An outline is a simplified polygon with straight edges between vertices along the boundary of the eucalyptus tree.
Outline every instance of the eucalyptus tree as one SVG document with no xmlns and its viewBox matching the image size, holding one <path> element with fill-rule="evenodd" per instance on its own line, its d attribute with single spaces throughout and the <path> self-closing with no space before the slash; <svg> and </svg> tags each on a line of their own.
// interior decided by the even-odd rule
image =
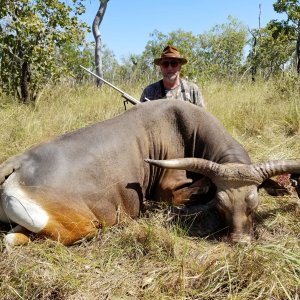
<svg viewBox="0 0 300 300">
<path fill-rule="evenodd" d="M 286 31 L 281 27 L 282 23 L 278 21 L 272 20 L 266 26 L 254 31 L 258 32 L 257 37 L 257 41 L 256 45 L 255 52 L 251 51 L 248 59 L 249 63 L 257 69 L 257 73 L 267 80 L 272 76 L 283 72 L 291 61 L 291 57 L 294 51 L 294 46 L 293 42 L 294 34 L 286 27 Z"/>
<path fill-rule="evenodd" d="M 103 73 L 102 60 L 101 51 L 102 45 L 101 40 L 101 36 L 99 28 L 105 14 L 107 4 L 109 0 L 100 0 L 100 5 L 93 22 L 92 29 L 95 41 L 95 60 L 96 74 L 101 77 L 103 77 Z M 101 86 L 102 85 L 102 81 L 97 78 L 96 82 L 97 86 Z"/>
<path fill-rule="evenodd" d="M 290 35 L 294 35 L 295 46 L 296 68 L 297 73 L 300 74 L 300 0 L 277 0 L 274 4 L 274 10 L 279 13 L 285 13 L 287 18 L 280 23 L 276 23 L 278 30 L 286 32 Z"/>
<path fill-rule="evenodd" d="M 248 61 L 252 67 L 256 69 L 258 74 L 260 74 L 264 79 L 268 79 L 272 76 L 283 72 L 294 67 L 294 64 L 299 75 L 300 70 L 300 26 L 300 10 L 299 1 L 293 0 L 279 0 L 273 5 L 275 11 L 279 13 L 286 13 L 287 18 L 284 20 L 270 20 L 265 27 L 252 30 L 252 42 L 255 41 L 255 49 L 251 49 Z"/>
<path fill-rule="evenodd" d="M 221 80 L 225 78 L 231 80 L 237 80 L 241 74 L 243 68 L 244 56 L 244 51 L 247 41 L 248 32 L 246 26 L 235 18 L 228 16 L 228 23 L 219 24 L 212 27 L 209 31 L 198 35 L 199 42 L 198 53 L 199 66 L 201 67 L 201 71 L 204 76 L 209 79 L 214 78 Z"/>
<path fill-rule="evenodd" d="M 72 0 L 72 5 L 67 5 L 67 1 L 53 0 L 16 0 L 12 1 L 4 0 L 0 0 L 0 45 L 1 49 L 0 60 L 0 87 L 3 92 L 16 96 L 24 103 L 35 100 L 39 92 L 45 84 L 55 81 L 68 72 L 63 55 L 60 49 L 67 44 L 71 44 L 79 46 L 84 43 L 85 35 L 87 30 L 87 25 L 79 20 L 79 16 L 86 11 L 82 0 Z"/>
</svg>

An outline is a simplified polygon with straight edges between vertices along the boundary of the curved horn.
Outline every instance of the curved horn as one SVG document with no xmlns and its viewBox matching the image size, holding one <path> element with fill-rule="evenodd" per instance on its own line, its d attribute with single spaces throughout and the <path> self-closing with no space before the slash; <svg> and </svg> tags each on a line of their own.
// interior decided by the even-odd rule
<svg viewBox="0 0 300 300">
<path fill-rule="evenodd" d="M 220 164 L 207 160 L 199 158 L 178 158 L 180 159 L 160 160 L 145 159 L 145 161 L 156 166 L 163 168 L 176 169 L 185 170 L 201 174 L 208 177 L 213 181 L 217 178 L 222 178 L 226 180 L 249 182 L 256 184 L 261 184 L 263 180 L 262 174 L 255 168 L 251 165 L 243 164 L 225 164 L 227 165 Z"/>
<path fill-rule="evenodd" d="M 226 169 L 221 165 L 211 161 L 199 158 L 178 158 L 180 159 L 159 160 L 145 159 L 145 162 L 162 168 L 174 169 L 185 170 L 197 173 L 199 173 L 206 176 L 210 178 L 214 178 L 216 176 L 220 176 L 221 174 L 219 173 L 223 173 L 226 171 L 220 169 Z"/>
<path fill-rule="evenodd" d="M 252 166 L 256 171 L 260 173 L 260 174 L 263 179 L 264 180 L 274 176 L 283 174 L 287 173 L 292 174 L 300 174 L 300 160 L 272 160 L 274 161 L 269 161 L 262 163 L 257 164 L 253 164 Z"/>
</svg>

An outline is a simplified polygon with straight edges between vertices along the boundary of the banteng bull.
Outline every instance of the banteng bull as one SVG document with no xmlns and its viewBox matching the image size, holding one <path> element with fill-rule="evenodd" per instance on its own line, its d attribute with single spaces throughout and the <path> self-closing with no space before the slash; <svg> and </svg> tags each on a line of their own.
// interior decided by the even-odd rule
<svg viewBox="0 0 300 300">
<path fill-rule="evenodd" d="M 59 137 L 51 141 L 40 144 L 19 155 L 10 158 L 0 166 L 0 182 L 3 186 L 0 210 L 0 221 L 16 225 L 5 237 L 5 241 L 9 246 L 28 242 L 31 233 L 56 240 L 64 244 L 69 245 L 87 236 L 95 235 L 99 228 L 116 224 L 124 215 L 135 219 L 139 215 L 144 199 L 171 201 L 175 206 L 187 202 L 192 196 L 201 199 L 203 175 L 211 180 L 215 189 L 215 196 L 211 203 L 224 215 L 234 241 L 248 238 L 251 233 L 252 224 L 251 215 L 259 203 L 257 188 L 263 184 L 268 178 L 281 173 L 300 173 L 300 160 L 290 161 L 274 161 L 252 165 L 245 149 L 230 135 L 216 118 L 204 109 L 185 102 L 159 100 L 136 106 L 115 118 L 86 127 Z M 169 168 L 165 170 L 154 165 Z M 143 159 L 149 159 L 150 165 Z M 187 158 L 182 161 L 177 158 Z M 168 160 L 162 162 L 156 160 Z"/>
</svg>

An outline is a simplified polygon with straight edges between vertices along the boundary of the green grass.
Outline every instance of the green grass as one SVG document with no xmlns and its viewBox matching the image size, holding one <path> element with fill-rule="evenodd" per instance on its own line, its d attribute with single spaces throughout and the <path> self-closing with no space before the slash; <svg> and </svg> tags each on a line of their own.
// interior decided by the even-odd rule
<svg viewBox="0 0 300 300">
<path fill-rule="evenodd" d="M 173 299 L 300 299 L 300 228 L 299 224 L 300 214 L 299 199 L 294 195 L 274 198 L 261 191 L 261 204 L 255 216 L 255 241 L 248 246 L 232 245 L 223 240 L 189 236 L 185 227 L 178 223 L 169 223 L 166 208 L 149 212 L 142 218 L 104 230 L 91 240 L 85 240 L 67 248 L 50 240 L 39 240 L 24 246 L 7 250 L 0 241 L 0 299 L 16 299 Z M 255 84 L 227 85 L 210 83 L 203 87 L 203 91 L 209 110 L 217 116 L 234 137 L 244 145 L 255 162 L 267 159 L 290 158 L 300 158 L 299 94 L 294 90 L 284 91 L 279 83 L 265 83 L 259 82 Z M 90 87 L 73 88 L 57 87 L 44 91 L 36 106 L 23 106 L 1 99 L 0 107 L 0 161 L 24 150 L 35 144 L 74 129 L 115 116 L 123 111 L 122 98 L 115 92 L 106 87 L 100 90 Z M 141 90 L 124 86 L 124 90 L 138 98 Z"/>
</svg>

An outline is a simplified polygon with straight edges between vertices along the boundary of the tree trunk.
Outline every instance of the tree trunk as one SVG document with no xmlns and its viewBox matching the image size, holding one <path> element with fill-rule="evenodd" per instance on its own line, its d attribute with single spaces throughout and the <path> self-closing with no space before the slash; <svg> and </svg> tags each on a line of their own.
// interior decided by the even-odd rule
<svg viewBox="0 0 300 300">
<path fill-rule="evenodd" d="M 298 22 L 298 33 L 296 45 L 296 62 L 297 74 L 300 75 L 300 19 Z"/>
<path fill-rule="evenodd" d="M 251 76 L 252 82 L 255 82 L 255 80 L 257 72 L 256 52 L 257 42 L 257 38 L 261 37 L 260 36 L 261 24 L 261 4 L 259 4 L 259 14 L 258 18 L 259 28 L 257 32 L 255 34 L 255 31 L 251 32 L 250 30 L 251 35 L 252 33 L 253 38 L 252 51 L 251 55 L 252 57 Z"/>
<path fill-rule="evenodd" d="M 29 67 L 27 62 L 25 60 L 22 64 L 21 69 L 21 80 L 20 84 L 21 90 L 21 101 L 24 103 L 28 103 L 29 98 L 28 87 L 28 83 Z"/>
<path fill-rule="evenodd" d="M 251 55 L 252 61 L 251 72 L 251 76 L 252 82 L 255 82 L 255 80 L 257 72 L 257 68 L 255 58 L 256 60 L 256 50 L 257 40 L 256 36 L 253 35 L 252 53 Z"/>
<path fill-rule="evenodd" d="M 101 46 L 101 37 L 99 29 L 99 27 L 101 23 L 104 16 L 106 10 L 107 4 L 109 0 L 100 0 L 100 6 L 93 22 L 92 29 L 95 40 L 95 60 L 96 74 L 101 77 L 103 77 L 102 63 Z M 99 79 L 97 79 L 96 82 L 97 87 L 101 86 L 103 82 Z"/>
</svg>

